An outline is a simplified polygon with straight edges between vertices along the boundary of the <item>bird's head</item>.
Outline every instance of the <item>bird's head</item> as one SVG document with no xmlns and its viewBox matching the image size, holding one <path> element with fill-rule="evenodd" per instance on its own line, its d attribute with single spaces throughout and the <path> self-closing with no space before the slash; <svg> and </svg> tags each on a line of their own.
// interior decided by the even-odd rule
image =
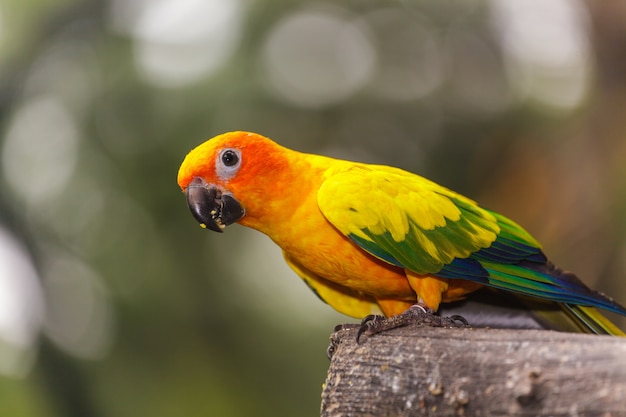
<svg viewBox="0 0 626 417">
<path fill-rule="evenodd" d="M 190 211 L 202 227 L 219 232 L 226 226 L 236 222 L 245 223 L 248 218 L 253 222 L 255 217 L 261 216 L 266 210 L 272 195 L 280 189 L 280 178 L 288 164 L 284 148 L 269 139 L 254 133 L 238 131 L 219 135 L 201 144 L 187 154 L 179 169 L 177 182 L 185 194 Z"/>
</svg>

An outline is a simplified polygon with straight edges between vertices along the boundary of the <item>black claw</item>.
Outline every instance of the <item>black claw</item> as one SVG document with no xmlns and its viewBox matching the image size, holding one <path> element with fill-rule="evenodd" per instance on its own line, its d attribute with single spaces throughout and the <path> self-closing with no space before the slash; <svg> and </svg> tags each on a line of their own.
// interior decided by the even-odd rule
<svg viewBox="0 0 626 417">
<path fill-rule="evenodd" d="M 330 341 L 329 345 L 326 350 L 327 356 L 328 359 L 331 360 L 337 348 L 338 343 L 339 343 L 337 338 L 333 334 L 330 339 Z"/>
<path fill-rule="evenodd" d="M 360 327 L 360 324 L 352 323 L 342 323 L 344 324 L 339 324 L 334 327 L 333 333 L 330 338 L 330 343 L 326 351 L 328 359 L 330 360 L 336 351 L 339 344 L 340 338 L 336 333 L 343 330 L 351 330 Z"/>
<path fill-rule="evenodd" d="M 356 335 L 356 341 L 359 345 L 361 336 L 365 333 L 369 335 L 376 333 L 378 333 L 377 329 L 380 325 L 377 323 L 383 323 L 390 319 L 388 319 L 381 315 L 369 315 L 362 319 L 359 329 Z"/>
<path fill-rule="evenodd" d="M 462 325 L 463 326 L 469 326 L 469 323 L 463 316 L 459 315 L 453 315 L 448 318 L 456 322 L 460 322 Z"/>
</svg>

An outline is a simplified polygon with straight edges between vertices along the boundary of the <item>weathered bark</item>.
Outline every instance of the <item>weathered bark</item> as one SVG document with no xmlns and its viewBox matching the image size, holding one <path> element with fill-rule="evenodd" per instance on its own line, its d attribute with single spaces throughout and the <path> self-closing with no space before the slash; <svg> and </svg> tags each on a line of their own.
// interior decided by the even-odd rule
<svg viewBox="0 0 626 417">
<path fill-rule="evenodd" d="M 420 327 L 412 326 L 393 330 L 362 339 L 358 346 L 355 340 L 355 329 L 337 331 L 331 338 L 331 363 L 322 394 L 322 417 L 393 416 L 626 416 L 626 338 L 575 334 L 533 330 L 461 329 Z"/>
</svg>

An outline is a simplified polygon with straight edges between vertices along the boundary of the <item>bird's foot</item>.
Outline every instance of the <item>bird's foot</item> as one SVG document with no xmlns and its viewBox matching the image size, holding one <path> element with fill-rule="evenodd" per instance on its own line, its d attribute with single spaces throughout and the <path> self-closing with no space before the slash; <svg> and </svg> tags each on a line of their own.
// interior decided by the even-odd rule
<svg viewBox="0 0 626 417">
<path fill-rule="evenodd" d="M 423 325 L 433 327 L 468 327 L 469 323 L 461 315 L 455 315 L 448 317 L 443 317 L 435 314 L 433 310 L 420 304 L 414 304 L 409 309 L 398 315 L 387 318 L 379 315 L 368 315 L 362 321 L 356 336 L 357 345 L 362 335 L 370 336 L 381 332 L 411 324 Z"/>
<path fill-rule="evenodd" d="M 343 330 L 349 330 L 361 328 L 361 324 L 355 323 L 342 323 L 344 324 L 339 324 L 334 327 L 333 332 L 331 336 L 329 345 L 327 349 L 327 356 L 330 361 L 338 346 L 341 338 L 337 336 L 336 333 Z"/>
</svg>

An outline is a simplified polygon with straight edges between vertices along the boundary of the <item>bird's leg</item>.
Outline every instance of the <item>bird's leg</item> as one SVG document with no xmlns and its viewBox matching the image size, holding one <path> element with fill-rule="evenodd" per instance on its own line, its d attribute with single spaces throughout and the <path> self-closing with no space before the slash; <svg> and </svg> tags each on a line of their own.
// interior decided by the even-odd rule
<svg viewBox="0 0 626 417">
<path fill-rule="evenodd" d="M 448 317 L 437 316 L 434 311 L 422 304 L 418 303 L 413 305 L 408 309 L 402 313 L 388 318 L 380 315 L 368 315 L 362 321 L 356 336 L 357 344 L 362 335 L 370 336 L 381 332 L 411 324 L 423 325 L 433 327 L 465 327 L 469 326 L 468 322 L 462 316 L 456 315 Z"/>
</svg>

